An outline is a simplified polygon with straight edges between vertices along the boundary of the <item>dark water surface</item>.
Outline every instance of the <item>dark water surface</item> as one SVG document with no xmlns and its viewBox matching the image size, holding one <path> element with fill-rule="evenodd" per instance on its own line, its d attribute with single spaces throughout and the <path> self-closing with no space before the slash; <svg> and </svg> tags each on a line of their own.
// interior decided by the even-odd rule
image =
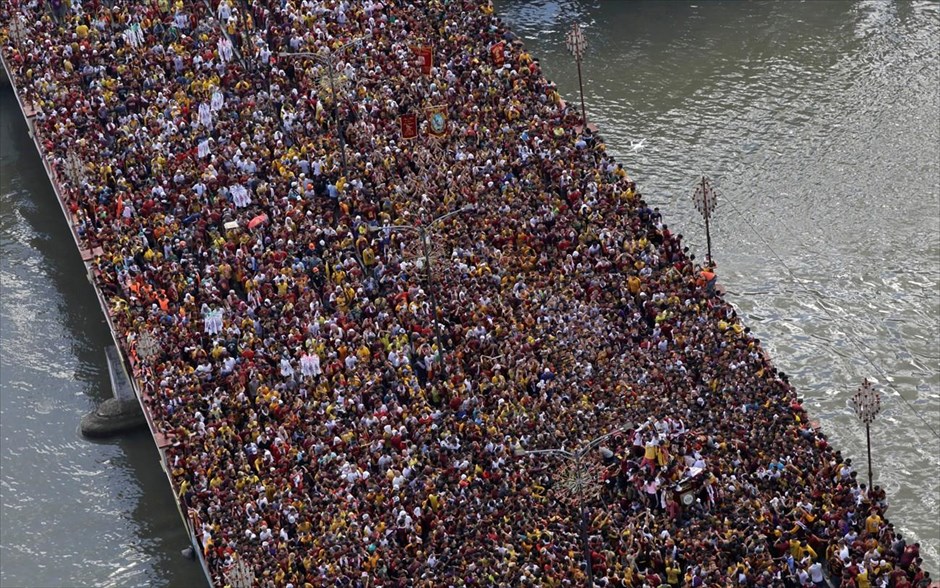
<svg viewBox="0 0 940 588">
<path fill-rule="evenodd" d="M 564 47 L 564 33 L 575 20 L 585 24 L 589 47 L 584 69 L 587 113 L 647 196 L 700 256 L 705 255 L 704 229 L 689 197 L 700 171 L 720 179 L 721 197 L 711 232 L 721 280 L 780 368 L 790 374 L 833 442 L 865 470 L 865 435 L 846 402 L 864 376 L 878 380 L 884 393 L 884 409 L 872 431 L 876 482 L 888 488 L 893 523 L 920 541 L 931 572 L 940 570 L 940 439 L 940 269 L 940 10 L 934 2 L 599 2 L 500 0 L 496 6 L 570 102 L 577 105 L 577 72 Z M 143 434 L 104 443 L 85 441 L 76 430 L 79 418 L 109 394 L 103 348 L 111 340 L 55 199 L 10 92 L 0 91 L 0 499 L 0 585 L 5 586 L 196 586 L 204 584 L 198 566 L 178 556 L 187 541 L 151 440 Z"/>
<path fill-rule="evenodd" d="M 83 439 L 78 430 L 79 418 L 111 394 L 103 348 L 112 340 L 61 211 L 11 91 L 0 89 L 0 460 L 0 587 L 156 586 L 205 586 L 199 567 L 178 553 L 189 544 L 150 435 L 139 433 L 112 441 L 94 442 Z"/>
</svg>

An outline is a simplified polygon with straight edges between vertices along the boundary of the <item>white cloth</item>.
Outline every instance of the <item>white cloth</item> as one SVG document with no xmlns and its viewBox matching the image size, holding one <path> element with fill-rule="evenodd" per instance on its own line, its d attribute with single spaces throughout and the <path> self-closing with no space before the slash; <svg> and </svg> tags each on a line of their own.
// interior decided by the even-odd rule
<svg viewBox="0 0 940 588">
<path fill-rule="evenodd" d="M 280 361 L 280 371 L 282 376 L 288 378 L 293 376 L 294 372 L 293 367 L 290 362 L 286 357 L 282 357 Z"/>
<path fill-rule="evenodd" d="M 144 42 L 144 37 L 139 23 L 134 23 L 129 28 L 124 31 L 123 36 L 128 44 L 135 48 L 139 48 Z"/>
<path fill-rule="evenodd" d="M 213 124 L 213 114 L 209 105 L 205 103 L 201 103 L 198 108 L 198 116 L 200 124 L 207 128 L 211 129 Z"/>
<path fill-rule="evenodd" d="M 236 207 L 240 208 L 248 206 L 252 202 L 249 191 L 241 184 L 236 184 L 229 187 L 230 194 Z"/>
<path fill-rule="evenodd" d="M 204 305 L 203 309 L 204 313 L 204 327 L 205 333 L 212 335 L 220 333 L 223 328 L 223 315 L 224 311 L 220 309 L 209 309 Z"/>
<path fill-rule="evenodd" d="M 313 354 L 304 354 L 301 358 L 301 372 L 306 377 L 317 376 L 322 373 L 320 363 L 320 357 L 315 353 Z"/>
<path fill-rule="evenodd" d="M 177 29 L 184 30 L 188 30 L 189 26 L 189 18 L 187 14 L 181 12 L 177 12 L 174 16 L 174 24 Z"/>
<path fill-rule="evenodd" d="M 224 104 L 224 97 L 222 93 L 217 89 L 212 92 L 210 107 L 212 112 L 216 112 L 220 111 Z"/>
<path fill-rule="evenodd" d="M 225 63 L 229 62 L 232 58 L 234 53 L 232 43 L 225 37 L 221 37 L 218 42 L 218 49 L 221 60 Z"/>
</svg>

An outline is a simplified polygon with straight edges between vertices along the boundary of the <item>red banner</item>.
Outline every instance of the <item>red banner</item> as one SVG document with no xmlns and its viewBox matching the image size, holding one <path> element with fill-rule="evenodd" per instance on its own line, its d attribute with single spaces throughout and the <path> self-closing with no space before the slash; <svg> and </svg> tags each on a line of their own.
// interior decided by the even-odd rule
<svg viewBox="0 0 940 588">
<path fill-rule="evenodd" d="M 417 115 L 412 113 L 405 114 L 400 117 L 400 126 L 402 139 L 415 139 L 418 135 L 418 126 Z"/>
<path fill-rule="evenodd" d="M 505 55 L 504 51 L 505 47 L 505 42 L 501 42 L 491 46 L 490 51 L 495 67 L 499 68 L 503 66 L 505 62 Z"/>
<path fill-rule="evenodd" d="M 419 46 L 414 48 L 415 55 L 417 60 L 417 65 L 424 76 L 425 75 L 430 75 L 433 64 L 433 57 L 432 48 L 428 46 Z"/>
<path fill-rule="evenodd" d="M 447 107 L 442 105 L 427 108 L 428 126 L 428 132 L 435 137 L 442 137 L 447 135 Z"/>
</svg>

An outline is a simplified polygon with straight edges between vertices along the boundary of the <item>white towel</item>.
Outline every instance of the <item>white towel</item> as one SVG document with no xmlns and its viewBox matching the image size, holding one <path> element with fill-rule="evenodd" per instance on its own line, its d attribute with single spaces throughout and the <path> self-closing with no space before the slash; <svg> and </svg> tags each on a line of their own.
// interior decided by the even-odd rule
<svg viewBox="0 0 940 588">
<path fill-rule="evenodd" d="M 220 111 L 224 103 L 224 97 L 222 93 L 217 89 L 212 93 L 210 108 L 214 112 Z"/>
</svg>

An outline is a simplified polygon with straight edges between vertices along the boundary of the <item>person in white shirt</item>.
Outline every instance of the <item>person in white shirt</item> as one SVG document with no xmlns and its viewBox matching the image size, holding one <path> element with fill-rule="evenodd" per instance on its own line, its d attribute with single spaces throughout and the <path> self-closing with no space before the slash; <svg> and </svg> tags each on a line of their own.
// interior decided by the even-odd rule
<svg viewBox="0 0 940 588">
<path fill-rule="evenodd" d="M 823 571 L 823 565 L 818 561 L 814 561 L 807 569 L 810 580 L 815 587 L 821 588 L 827 586 Z"/>
</svg>

